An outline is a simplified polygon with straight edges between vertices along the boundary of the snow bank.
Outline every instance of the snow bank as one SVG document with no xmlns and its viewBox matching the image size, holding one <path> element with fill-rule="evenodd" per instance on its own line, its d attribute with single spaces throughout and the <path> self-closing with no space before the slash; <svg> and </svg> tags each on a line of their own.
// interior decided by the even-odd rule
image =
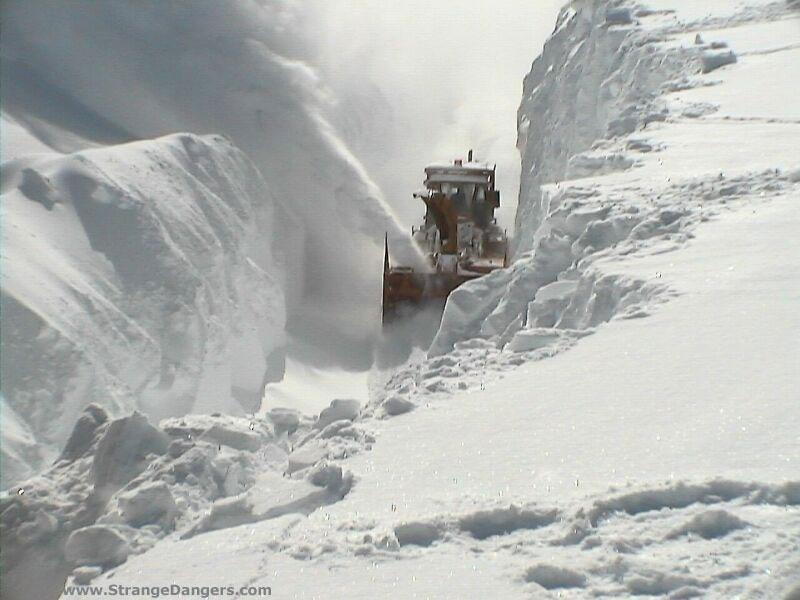
<svg viewBox="0 0 800 600">
<path fill-rule="evenodd" d="M 138 412 L 115 420 L 101 407 L 93 403 L 81 415 L 60 458 L 42 474 L 18 484 L 0 499 L 0 524 L 3 540 L 3 598 L 51 598 L 57 596 L 70 572 L 77 582 L 87 582 L 130 557 L 150 550 L 157 542 L 174 534 L 183 539 L 247 523 L 274 520 L 293 514 L 306 515 L 343 499 L 355 484 L 352 474 L 333 462 L 343 456 L 359 454 L 375 440 L 353 423 L 349 431 L 324 435 L 311 419 L 297 417 L 288 432 L 286 411 L 262 418 L 243 418 L 220 415 L 194 415 L 166 419 L 156 426 Z M 292 469 L 291 456 L 312 447 L 318 450 L 312 459 Z"/>
<path fill-rule="evenodd" d="M 573 267 L 587 254 L 586 247 L 599 250 L 624 239 L 642 217 L 593 200 L 595 194 L 589 187 L 575 191 L 541 187 L 568 178 L 583 178 L 628 169 L 635 163 L 629 153 L 612 151 L 600 141 L 631 132 L 665 115 L 652 97 L 661 84 L 682 71 L 689 73 L 697 56 L 685 50 L 666 55 L 655 51 L 647 36 L 626 25 L 631 24 L 631 10 L 623 7 L 607 9 L 602 2 L 573 3 L 562 10 L 554 32 L 524 81 L 523 98 L 518 117 L 519 129 L 518 146 L 522 156 L 522 175 L 514 241 L 516 262 L 508 271 L 494 275 L 494 279 L 462 285 L 446 308 L 442 324 L 430 351 L 435 355 L 452 350 L 455 341 L 474 336 L 489 338 L 499 336 L 503 344 L 526 322 L 527 305 L 534 300 L 537 290 L 562 278 L 579 279 L 582 273 Z M 480 309 L 460 307 L 470 305 L 472 296 L 481 299 Z"/>
<path fill-rule="evenodd" d="M 631 254 L 659 240 L 676 248 L 690 238 L 692 227 L 753 185 L 760 185 L 759 193 L 788 185 L 786 173 L 772 172 L 770 184 L 751 184 L 761 178 L 746 171 L 791 166 L 790 151 L 773 150 L 779 161 L 762 160 L 762 165 L 740 163 L 734 169 L 717 167 L 722 156 L 704 155 L 697 146 L 686 150 L 682 174 L 696 179 L 678 184 L 679 177 L 666 177 L 667 190 L 652 183 L 664 166 L 665 143 L 658 134 L 680 118 L 699 118 L 717 112 L 718 106 L 707 101 L 676 101 L 674 91 L 707 91 L 704 98 L 714 98 L 716 82 L 708 78 L 736 64 L 735 52 L 722 41 L 693 41 L 683 32 L 721 26 L 726 21 L 714 16 L 686 24 L 679 13 L 619 6 L 609 8 L 602 2 L 573 2 L 562 10 L 555 30 L 525 80 L 518 117 L 522 175 L 514 242 L 516 259 L 510 268 L 462 286 L 449 297 L 440 328 L 428 352 L 433 357 L 452 351 L 457 342 L 476 337 L 490 340 L 501 349 L 515 339 L 509 349 L 536 349 L 535 335 L 524 328 L 590 329 L 617 316 L 643 316 L 668 295 L 666 285 L 608 276 L 595 264 L 608 256 Z M 791 13 L 789 7 L 778 4 L 744 8 L 732 19 L 738 23 L 754 20 L 756 28 L 768 27 L 760 19 L 775 19 L 776 32 L 787 31 L 779 19 Z M 560 286 L 559 300 L 538 295 L 552 285 Z M 686 193 L 699 196 L 696 204 L 686 202 Z M 743 103 L 749 88 L 742 87 L 738 102 Z M 737 37 L 747 44 L 747 36 Z"/>
<path fill-rule="evenodd" d="M 192 411 L 252 412 L 258 409 L 268 370 L 285 343 L 285 254 L 274 237 L 281 211 L 264 180 L 248 158 L 221 136 L 180 135 L 63 155 L 42 155 L 5 162 L 2 167 L 3 238 L 2 307 L 4 324 L 2 337 L 3 449 L 3 485 L 29 475 L 66 442 L 70 429 L 87 403 L 94 402 L 116 415 L 138 408 L 156 419 Z"/>
</svg>

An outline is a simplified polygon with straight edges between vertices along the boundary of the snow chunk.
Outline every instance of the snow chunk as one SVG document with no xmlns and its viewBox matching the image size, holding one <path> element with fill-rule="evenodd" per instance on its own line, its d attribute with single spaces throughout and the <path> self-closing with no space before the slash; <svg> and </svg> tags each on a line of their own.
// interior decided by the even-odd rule
<svg viewBox="0 0 800 600">
<path fill-rule="evenodd" d="M 67 560 L 74 564 L 81 565 L 116 565 L 125 561 L 130 551 L 129 545 L 125 538 L 113 528 L 103 525 L 93 525 L 73 531 L 67 540 L 65 550 Z"/>
<path fill-rule="evenodd" d="M 171 528 L 178 512 L 173 496 L 168 486 L 163 482 L 154 482 L 137 487 L 118 496 L 118 504 L 121 514 L 126 523 L 134 527 L 140 527 L 147 524 L 157 523 L 166 528 Z"/>
<path fill-rule="evenodd" d="M 674 538 L 689 534 L 695 534 L 705 539 L 710 539 L 722 537 L 735 530 L 746 526 L 749 524 L 732 514 L 724 510 L 710 510 L 699 514 L 694 517 L 688 522 L 675 530 L 668 535 L 668 538 Z"/>
<path fill-rule="evenodd" d="M 407 413 L 414 409 L 416 406 L 413 402 L 405 398 L 398 396 L 392 396 L 383 402 L 382 406 L 387 415 L 391 416 L 395 416 Z"/>
<path fill-rule="evenodd" d="M 557 515 L 556 510 L 541 511 L 526 509 L 522 509 L 512 504 L 510 507 L 476 512 L 461 518 L 458 524 L 460 529 L 468 532 L 476 539 L 485 539 L 492 536 L 507 534 L 520 529 L 535 529 L 553 523 Z"/>
<path fill-rule="evenodd" d="M 329 450 L 325 447 L 316 443 L 310 443 L 291 453 L 288 458 L 288 462 L 287 473 L 291 474 L 297 471 L 304 469 L 313 465 L 327 457 Z"/>
<path fill-rule="evenodd" d="M 58 460 L 73 461 L 84 455 L 91 447 L 94 441 L 95 434 L 100 426 L 108 421 L 109 416 L 103 408 L 96 404 L 91 404 L 86 407 L 73 428 L 72 432 Z"/>
<path fill-rule="evenodd" d="M 187 415 L 186 417 L 169 419 L 162 421 L 161 426 L 170 436 L 187 440 L 195 439 L 205 441 L 214 445 L 225 446 L 239 450 L 252 451 L 258 450 L 270 434 L 268 427 L 264 422 L 249 419 L 224 415 L 215 414 L 210 416 L 206 415 Z"/>
<path fill-rule="evenodd" d="M 149 462 L 148 454 L 162 455 L 166 453 L 169 442 L 168 436 L 151 425 L 145 416 L 139 413 L 133 415 L 116 420 L 111 423 L 98 444 L 93 463 L 93 474 L 95 490 L 107 493 L 112 492 L 126 484 L 144 470 Z"/>
<path fill-rule="evenodd" d="M 17 530 L 17 535 L 22 542 L 29 544 L 44 540 L 55 533 L 58 529 L 58 521 L 53 515 L 48 513 L 41 509 L 35 511 L 33 520 L 22 523 Z"/>
<path fill-rule="evenodd" d="M 259 435 L 243 427 L 244 424 L 240 424 L 240 427 L 230 427 L 229 424 L 223 424 L 216 423 L 202 434 L 201 439 L 211 441 L 221 445 L 225 445 L 238 450 L 256 451 L 260 448 L 262 441 Z"/>
<path fill-rule="evenodd" d="M 242 494 L 237 496 L 221 499 L 214 502 L 209 513 L 190 529 L 181 536 L 183 540 L 203 532 L 233 527 L 255 521 L 253 501 L 248 494 Z"/>
<path fill-rule="evenodd" d="M 701 581 L 693 577 L 654 571 L 632 577 L 628 580 L 626 586 L 631 594 L 638 595 L 664 596 L 670 593 L 683 588 L 689 587 L 693 588 L 702 587 Z"/>
<path fill-rule="evenodd" d="M 526 571 L 524 577 L 525 581 L 529 582 L 533 582 L 549 590 L 554 589 L 584 587 L 587 578 L 582 574 L 569 568 L 561 567 L 545 564 L 537 564 Z"/>
<path fill-rule="evenodd" d="M 338 488 L 342 482 L 343 476 L 341 467 L 337 465 L 331 465 L 324 462 L 320 462 L 310 470 L 307 476 L 308 481 L 314 485 L 319 487 Z"/>
<path fill-rule="evenodd" d="M 578 285 L 578 280 L 563 280 L 554 282 L 543 287 L 538 290 L 535 296 L 535 302 L 540 303 L 544 303 L 555 300 L 562 301 L 572 295 L 575 291 Z"/>
<path fill-rule="evenodd" d="M 352 399 L 336 399 L 331 402 L 330 406 L 322 411 L 319 416 L 315 425 L 316 428 L 323 429 L 327 426 L 336 421 L 345 419 L 346 420 L 352 421 L 357 417 L 360 407 L 360 401 Z"/>
<path fill-rule="evenodd" d="M 702 73 L 708 73 L 726 65 L 732 64 L 737 62 L 737 57 L 733 50 L 720 51 L 718 50 L 707 50 L 701 56 L 701 63 Z"/>
<path fill-rule="evenodd" d="M 267 413 L 267 417 L 271 420 L 275 428 L 276 434 L 284 431 L 290 434 L 294 433 L 300 425 L 300 413 L 293 409 L 277 407 L 272 409 Z"/>
<path fill-rule="evenodd" d="M 527 329 L 517 332 L 507 346 L 508 349 L 514 352 L 528 352 L 540 348 L 549 346 L 556 342 L 561 338 L 561 334 L 557 330 L 542 328 Z"/>
</svg>

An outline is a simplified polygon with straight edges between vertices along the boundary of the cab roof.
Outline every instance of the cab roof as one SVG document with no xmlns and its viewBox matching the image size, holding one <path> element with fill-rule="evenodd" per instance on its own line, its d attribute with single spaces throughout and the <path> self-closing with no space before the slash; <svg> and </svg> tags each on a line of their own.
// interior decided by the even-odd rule
<svg viewBox="0 0 800 600">
<path fill-rule="evenodd" d="M 458 164 L 460 161 L 453 163 L 437 163 L 431 164 L 425 167 L 426 178 L 425 185 L 436 183 L 489 183 L 494 175 L 496 165 L 488 162 L 465 162 Z"/>
</svg>

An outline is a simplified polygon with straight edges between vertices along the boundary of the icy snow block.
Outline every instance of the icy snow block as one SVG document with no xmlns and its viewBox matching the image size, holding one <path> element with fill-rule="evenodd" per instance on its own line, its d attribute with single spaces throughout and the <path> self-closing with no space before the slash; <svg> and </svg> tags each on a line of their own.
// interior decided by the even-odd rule
<svg viewBox="0 0 800 600">
<path fill-rule="evenodd" d="M 244 426 L 238 427 L 232 423 L 215 423 L 202 434 L 201 439 L 240 450 L 255 452 L 261 447 L 261 437 L 256 433 L 244 428 Z"/>
<path fill-rule="evenodd" d="M 163 455 L 167 450 L 170 441 L 167 435 L 151 425 L 143 415 L 137 412 L 130 416 L 112 421 L 99 442 L 95 454 L 93 465 L 93 474 L 95 490 L 116 491 L 143 471 L 149 463 L 148 454 Z"/>
<path fill-rule="evenodd" d="M 335 489 L 340 488 L 343 478 L 341 466 L 335 465 L 331 465 L 324 462 L 320 462 L 310 470 L 307 476 L 307 480 L 314 485 L 318 487 L 325 487 Z"/>
<path fill-rule="evenodd" d="M 184 454 L 189 450 L 195 446 L 194 442 L 189 440 L 181 439 L 176 439 L 169 444 L 168 451 L 169 456 L 173 458 L 178 458 Z"/>
<path fill-rule="evenodd" d="M 93 525 L 73 531 L 66 542 L 65 551 L 66 559 L 71 563 L 78 565 L 116 565 L 125 561 L 130 551 L 128 543 L 122 535 L 110 527 L 103 525 Z"/>
<path fill-rule="evenodd" d="M 275 427 L 276 433 L 279 433 L 285 431 L 290 434 L 296 431 L 300 423 L 300 416 L 298 411 L 287 408 L 272 408 L 267 414 L 268 417 L 272 422 Z"/>
<path fill-rule="evenodd" d="M 253 504 L 249 494 L 241 494 L 237 496 L 217 500 L 213 503 L 210 511 L 198 522 L 192 527 L 181 535 L 181 539 L 187 539 L 203 532 L 227 528 L 253 522 L 258 519 L 253 515 Z"/>
<path fill-rule="evenodd" d="M 58 521 L 55 516 L 39 508 L 36 512 L 33 520 L 27 520 L 21 523 L 17 529 L 16 534 L 21 541 L 27 544 L 31 544 L 52 536 L 58 529 Z"/>
<path fill-rule="evenodd" d="M 560 336 L 557 331 L 545 329 L 528 329 L 517 332 L 507 346 L 508 349 L 514 352 L 525 352 L 548 346 L 558 340 Z"/>
<path fill-rule="evenodd" d="M 336 399 L 331 402 L 330 406 L 322 411 L 319 416 L 315 425 L 316 428 L 321 429 L 334 422 L 340 420 L 354 420 L 358 414 L 360 407 L 359 401 L 352 399 Z"/>
<path fill-rule="evenodd" d="M 702 73 L 708 73 L 726 65 L 736 63 L 737 59 L 736 54 L 731 50 L 726 51 L 706 51 L 701 56 L 701 61 Z"/>
<path fill-rule="evenodd" d="M 313 443 L 300 448 L 289 455 L 287 471 L 290 474 L 300 470 L 304 469 L 313 465 L 327 457 L 327 449 L 319 445 Z"/>
<path fill-rule="evenodd" d="M 409 400 L 398 396 L 392 396 L 383 402 L 382 406 L 387 415 L 391 416 L 395 416 L 407 413 L 414 409 L 416 405 Z"/>
<path fill-rule="evenodd" d="M 539 288 L 534 298 L 535 303 L 543 303 L 553 301 L 562 301 L 567 299 L 575 293 L 579 282 L 576 280 L 560 280 Z"/>
<path fill-rule="evenodd" d="M 352 439 L 358 439 L 358 430 L 354 427 L 352 422 L 346 419 L 341 419 L 332 423 L 324 428 L 317 436 L 321 439 L 329 439 L 333 437 L 348 437 Z"/>
<path fill-rule="evenodd" d="M 92 403 L 85 408 L 84 411 L 77 421 L 58 460 L 74 461 L 84 455 L 90 448 L 94 440 L 95 434 L 100 426 L 108 421 L 108 414 L 103 408 L 96 404 Z"/>
<path fill-rule="evenodd" d="M 155 482 L 140 486 L 119 496 L 118 501 L 120 512 L 125 522 L 134 527 L 140 527 L 144 525 L 158 523 L 166 527 L 171 527 L 178 512 L 176 504 L 168 486 L 163 482 Z"/>
</svg>

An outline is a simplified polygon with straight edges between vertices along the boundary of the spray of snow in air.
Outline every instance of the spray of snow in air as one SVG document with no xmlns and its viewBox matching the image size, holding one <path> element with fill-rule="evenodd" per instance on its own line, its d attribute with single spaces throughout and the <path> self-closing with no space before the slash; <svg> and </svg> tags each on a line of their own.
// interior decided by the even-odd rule
<svg viewBox="0 0 800 600">
<path fill-rule="evenodd" d="M 422 208 L 410 193 L 420 187 L 424 163 L 462 157 L 472 147 L 478 158 L 498 163 L 498 185 L 504 195 L 499 220 L 509 227 L 513 221 L 519 177 L 519 155 L 516 149 L 516 112 L 522 92 L 522 79 L 550 30 L 561 1 L 534 2 L 507 0 L 492 4 L 451 0 L 437 2 L 377 0 L 360 2 L 357 10 L 343 10 L 339 4 L 316 0 L 306 5 L 311 26 L 305 29 L 309 48 L 316 51 L 314 60 L 336 93 L 331 116 L 356 154 L 363 160 L 405 225 L 417 224 Z"/>
</svg>

